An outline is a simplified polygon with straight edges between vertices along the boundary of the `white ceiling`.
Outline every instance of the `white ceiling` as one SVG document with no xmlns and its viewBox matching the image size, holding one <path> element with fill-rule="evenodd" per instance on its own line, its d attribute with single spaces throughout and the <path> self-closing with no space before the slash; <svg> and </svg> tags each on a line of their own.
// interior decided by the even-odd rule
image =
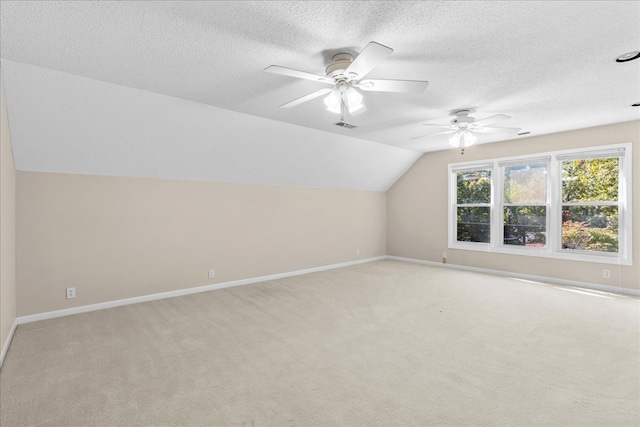
<svg viewBox="0 0 640 427">
<path fill-rule="evenodd" d="M 449 123 L 451 110 L 471 107 L 477 120 L 499 113 L 513 117 L 497 126 L 518 127 L 535 135 L 639 119 L 640 108 L 629 106 L 640 101 L 640 60 L 616 64 L 617 55 L 640 49 L 640 2 L 482 1 L 317 2 L 159 1 L 93 2 L 65 1 L 17 2 L 0 2 L 2 76 L 7 100 L 17 167 L 26 169 L 313 186 L 385 190 L 424 152 L 448 148 L 446 136 L 421 139 L 416 146 L 410 138 L 428 133 L 422 123 Z M 367 112 L 346 119 L 359 127 L 349 130 L 334 125 L 338 117 L 324 109 L 321 97 L 287 110 L 278 106 L 326 86 L 319 83 L 263 72 L 273 64 L 321 74 L 335 52 L 358 54 L 372 40 L 393 48 L 394 52 L 366 77 L 430 81 L 423 94 L 364 93 Z M 512 137 L 482 136 L 480 142 L 489 143 Z"/>
</svg>

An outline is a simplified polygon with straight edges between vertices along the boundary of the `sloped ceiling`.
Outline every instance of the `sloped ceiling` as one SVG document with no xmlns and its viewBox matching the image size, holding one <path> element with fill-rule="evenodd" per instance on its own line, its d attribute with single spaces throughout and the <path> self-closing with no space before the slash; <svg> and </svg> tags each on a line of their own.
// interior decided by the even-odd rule
<svg viewBox="0 0 640 427">
<path fill-rule="evenodd" d="M 513 117 L 501 126 L 518 127 L 535 135 L 639 119 L 640 108 L 629 106 L 640 101 L 640 60 L 617 64 L 616 56 L 640 49 L 640 2 L 312 2 L 214 2 L 144 1 L 106 2 L 76 1 L 16 2 L 1 1 L 1 64 L 17 168 L 35 170 L 375 190 L 385 190 L 425 152 L 448 148 L 446 136 L 413 140 L 409 138 L 427 133 L 422 123 L 449 123 L 451 110 L 472 107 L 478 120 L 498 113 Z M 346 119 L 359 127 L 350 130 L 333 125 L 339 118 L 325 109 L 320 98 L 287 110 L 278 105 L 325 87 L 317 83 L 263 72 L 272 63 L 321 75 L 330 58 L 338 52 L 359 53 L 370 40 L 392 47 L 395 52 L 367 76 L 373 78 L 429 80 L 430 85 L 423 94 L 365 93 L 366 113 Z M 510 138 L 482 136 L 481 144 Z"/>
</svg>

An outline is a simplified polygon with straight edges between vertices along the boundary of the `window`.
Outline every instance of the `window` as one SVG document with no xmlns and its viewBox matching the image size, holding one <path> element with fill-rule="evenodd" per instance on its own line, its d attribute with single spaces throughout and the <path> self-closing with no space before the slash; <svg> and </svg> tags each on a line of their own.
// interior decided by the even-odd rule
<svg viewBox="0 0 640 427">
<path fill-rule="evenodd" d="M 572 250 L 608 252 L 618 252 L 619 230 L 619 157 L 603 157 L 599 154 L 596 158 L 563 160 L 561 165 L 562 177 L 562 248 Z"/>
<path fill-rule="evenodd" d="M 509 162 L 499 164 L 503 170 L 503 228 L 503 244 L 508 245 L 515 245 L 529 247 L 546 247 L 548 200 L 547 194 L 548 180 L 548 159 L 523 162 Z"/>
<path fill-rule="evenodd" d="M 482 163 L 449 164 L 450 203 L 449 248 L 489 251 L 610 263 L 631 264 L 631 143 L 606 147 L 597 147 L 586 150 L 571 150 L 517 158 L 497 159 Z"/>
<path fill-rule="evenodd" d="M 487 168 L 476 168 L 469 170 L 457 170 L 456 175 L 457 188 L 456 203 L 457 229 L 456 230 L 457 241 L 470 242 L 481 242 L 488 243 L 490 240 L 490 233 L 491 174 L 491 170 Z"/>
</svg>

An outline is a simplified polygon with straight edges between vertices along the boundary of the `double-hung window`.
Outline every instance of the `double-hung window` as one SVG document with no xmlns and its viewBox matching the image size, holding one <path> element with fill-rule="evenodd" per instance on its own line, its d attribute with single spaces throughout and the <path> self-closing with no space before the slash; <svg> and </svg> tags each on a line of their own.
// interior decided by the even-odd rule
<svg viewBox="0 0 640 427">
<path fill-rule="evenodd" d="M 632 207 L 631 194 L 631 143 L 579 150 L 570 150 L 513 158 L 495 159 L 478 163 L 461 163 L 449 165 L 449 248 L 476 250 L 631 265 Z"/>
<path fill-rule="evenodd" d="M 466 242 L 489 243 L 491 231 L 491 164 L 485 165 L 476 165 L 470 168 L 459 168 L 455 170 L 456 188 L 456 238 L 458 242 Z"/>
<path fill-rule="evenodd" d="M 547 247 L 547 229 L 549 208 L 548 187 L 549 168 L 550 156 L 545 158 L 499 162 L 502 180 L 501 184 L 502 190 L 502 225 L 499 229 L 503 231 L 502 240 L 503 244 L 528 247 Z"/>
<path fill-rule="evenodd" d="M 624 194 L 620 194 L 622 189 L 620 175 L 624 152 L 619 150 L 609 150 L 604 152 L 595 152 L 580 154 L 567 154 L 558 156 L 561 169 L 562 188 L 561 194 L 562 208 L 562 249 L 581 252 L 595 252 L 618 253 L 620 248 L 620 215 L 624 208 L 621 204 Z"/>
</svg>

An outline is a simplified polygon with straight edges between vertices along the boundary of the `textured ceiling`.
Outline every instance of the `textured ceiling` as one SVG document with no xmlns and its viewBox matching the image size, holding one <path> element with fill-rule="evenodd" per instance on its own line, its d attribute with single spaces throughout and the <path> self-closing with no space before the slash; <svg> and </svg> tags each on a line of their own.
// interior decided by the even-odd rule
<svg viewBox="0 0 640 427">
<path fill-rule="evenodd" d="M 18 72 L 8 72 L 5 63 L 24 64 L 163 95 L 327 133 L 400 147 L 417 143 L 410 138 L 427 133 L 422 123 L 449 123 L 451 110 L 471 107 L 477 119 L 504 113 L 513 118 L 497 125 L 522 128 L 534 135 L 639 119 L 640 109 L 629 106 L 640 101 L 640 60 L 617 64 L 614 60 L 620 54 L 640 49 L 640 1 L 566 2 L 556 1 L 428 2 L 312 2 L 137 1 L 115 2 L 17 2 L 1 1 L 1 55 L 10 114 L 18 87 L 33 83 Z M 339 118 L 325 109 L 321 97 L 287 110 L 278 106 L 326 86 L 319 83 L 263 72 L 264 68 L 274 64 L 322 75 L 330 57 L 339 52 L 358 53 L 372 40 L 393 48 L 395 52 L 372 70 L 367 78 L 425 80 L 431 83 L 423 94 L 365 93 L 366 112 L 346 119 L 359 127 L 346 129 L 333 125 Z M 411 148 L 423 152 L 448 148 L 445 136 L 422 139 Z M 486 143 L 511 138 L 502 136 L 484 136 L 479 140 Z M 27 126 L 27 120 L 15 119 Z"/>
</svg>

